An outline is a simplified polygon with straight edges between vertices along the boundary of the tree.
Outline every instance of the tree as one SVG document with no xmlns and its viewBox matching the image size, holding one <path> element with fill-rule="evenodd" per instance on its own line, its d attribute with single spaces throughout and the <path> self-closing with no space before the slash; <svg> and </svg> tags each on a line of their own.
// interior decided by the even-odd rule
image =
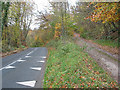
<svg viewBox="0 0 120 90">
<path fill-rule="evenodd" d="M 111 23 L 117 30 L 117 28 L 115 24 L 116 21 L 117 23 L 120 19 L 119 13 L 120 5 L 119 3 L 115 3 L 111 2 L 112 3 L 98 3 L 94 5 L 95 9 L 92 14 L 92 15 L 86 18 L 87 19 L 92 19 L 90 20 L 96 22 L 101 21 L 103 23 Z M 95 3 L 91 3 L 89 4 L 93 4 Z"/>
<path fill-rule="evenodd" d="M 32 11 L 34 7 L 34 3 L 30 2 L 6 2 L 8 3 L 2 2 L 2 19 L 3 17 L 2 24 L 2 38 L 3 50 L 7 51 L 9 48 L 9 50 L 13 48 L 11 47 L 16 47 L 18 48 L 22 46 L 20 45 L 26 45 L 26 39 L 29 29 L 30 31 L 30 26 L 32 21 L 33 11 Z"/>
<path fill-rule="evenodd" d="M 1 16 L 3 16 L 2 23 L 2 33 L 5 26 L 5 29 L 7 27 L 7 23 L 8 19 L 7 21 L 8 17 L 8 13 L 10 5 L 10 2 L 4 3 L 6 2 L 2 2 L 2 10 L 1 11 L 3 15 Z"/>
</svg>

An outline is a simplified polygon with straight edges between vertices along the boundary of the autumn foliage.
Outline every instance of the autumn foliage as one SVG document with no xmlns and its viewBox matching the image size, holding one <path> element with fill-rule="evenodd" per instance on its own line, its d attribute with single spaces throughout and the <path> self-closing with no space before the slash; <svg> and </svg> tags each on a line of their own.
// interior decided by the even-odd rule
<svg viewBox="0 0 120 90">
<path fill-rule="evenodd" d="M 112 3 L 96 3 L 98 4 L 91 3 L 89 4 L 93 4 L 95 9 L 92 14 L 91 16 L 85 18 L 87 19 L 91 19 L 91 21 L 98 22 L 98 21 L 102 21 L 102 23 L 111 22 L 118 22 L 120 19 L 119 12 L 120 4 L 118 3 L 114 3 L 110 2 Z"/>
<path fill-rule="evenodd" d="M 55 31 L 54 38 L 59 38 L 61 33 L 60 31 L 61 29 L 61 24 L 59 23 L 58 22 L 55 26 Z"/>
</svg>

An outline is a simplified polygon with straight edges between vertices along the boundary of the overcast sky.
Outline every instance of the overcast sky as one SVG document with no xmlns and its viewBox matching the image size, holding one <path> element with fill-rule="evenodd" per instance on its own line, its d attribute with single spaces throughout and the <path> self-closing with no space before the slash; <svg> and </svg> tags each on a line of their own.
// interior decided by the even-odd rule
<svg viewBox="0 0 120 90">
<path fill-rule="evenodd" d="M 36 6 L 34 11 L 36 14 L 37 10 L 41 11 L 48 10 L 50 7 L 49 0 L 32 0 L 35 2 Z M 31 26 L 32 31 L 34 28 L 38 28 L 40 26 L 36 25 L 35 24 L 35 20 L 34 22 L 35 17 L 33 17 L 33 22 Z M 71 5 L 75 5 L 75 2 L 78 0 L 68 0 L 69 4 Z"/>
</svg>

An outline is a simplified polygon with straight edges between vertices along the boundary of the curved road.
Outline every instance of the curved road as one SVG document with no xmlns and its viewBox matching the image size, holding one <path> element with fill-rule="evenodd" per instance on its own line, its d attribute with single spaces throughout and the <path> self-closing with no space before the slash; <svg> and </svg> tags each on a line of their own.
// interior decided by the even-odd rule
<svg viewBox="0 0 120 90">
<path fill-rule="evenodd" d="M 14 54 L 3 58 L 2 61 L 2 68 L 0 69 L 2 72 L 2 88 L 41 88 L 42 86 L 42 82 L 44 74 L 45 64 L 48 51 L 47 50 L 45 47 L 39 47 L 35 48 L 30 48 L 19 53 Z"/>
</svg>

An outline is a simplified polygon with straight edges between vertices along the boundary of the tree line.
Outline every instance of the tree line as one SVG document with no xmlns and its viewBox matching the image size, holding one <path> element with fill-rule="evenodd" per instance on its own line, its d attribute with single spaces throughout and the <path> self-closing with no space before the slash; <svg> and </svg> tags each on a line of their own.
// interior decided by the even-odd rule
<svg viewBox="0 0 120 90">
<path fill-rule="evenodd" d="M 30 27 L 32 20 L 33 13 L 34 3 L 26 2 L 0 2 L 1 8 L 2 8 L 1 11 L 2 12 L 1 15 L 2 19 L 1 17 L 2 24 L 1 27 L 2 31 L 1 36 L 2 34 L 2 51 L 4 52 L 14 50 L 16 48 L 18 48 L 26 46 L 26 39 L 28 32 L 30 29 Z"/>
<path fill-rule="evenodd" d="M 119 39 L 118 35 L 120 30 L 120 17 L 119 13 L 120 9 L 120 5 L 119 2 L 103 2 L 105 3 L 97 2 L 77 2 L 75 6 L 71 6 L 68 2 L 50 2 L 51 9 L 49 11 L 45 10 L 43 12 L 39 10 L 36 11 L 39 11 L 35 14 L 36 18 L 36 24 L 40 27 L 38 28 L 30 31 L 30 27 L 34 13 L 33 12 L 34 7 L 34 3 L 26 2 L 10 2 L 4 3 L 6 2 L 0 2 L 2 4 L 0 4 L 2 8 L 1 10 L 2 14 L 1 13 L 2 21 L 2 40 L 3 52 L 13 50 L 14 48 L 18 48 L 26 46 L 43 46 L 48 42 L 53 39 L 59 40 L 60 38 L 65 39 L 63 38 L 68 38 L 71 36 L 73 36 L 74 32 L 75 32 L 79 33 L 82 38 L 91 39 L 100 39 L 113 40 L 117 42 Z"/>
<path fill-rule="evenodd" d="M 98 39 L 113 40 L 117 43 L 119 39 L 118 34 L 120 30 L 120 17 L 119 13 L 120 9 L 120 5 L 119 2 L 81 2 L 77 2 L 75 6 L 70 6 L 68 2 L 50 2 L 52 8 L 50 12 L 51 13 L 45 13 L 39 12 L 38 18 L 35 20 L 40 21 L 41 21 L 45 22 L 39 25 L 39 29 L 35 31 L 48 33 L 47 32 L 52 34 L 47 40 L 48 43 L 49 39 L 59 39 L 59 38 L 73 36 L 74 31 L 75 32 L 79 33 L 82 38 L 91 39 Z M 48 28 L 43 28 L 46 27 Z M 38 36 L 40 36 L 39 34 Z"/>
</svg>

